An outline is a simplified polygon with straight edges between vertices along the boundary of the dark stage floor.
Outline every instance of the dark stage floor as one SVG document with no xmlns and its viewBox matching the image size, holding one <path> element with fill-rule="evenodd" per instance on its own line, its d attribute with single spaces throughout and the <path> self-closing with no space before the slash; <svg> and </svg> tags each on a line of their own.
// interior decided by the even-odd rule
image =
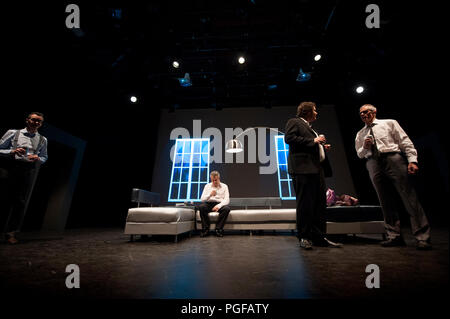
<svg viewBox="0 0 450 319">
<path fill-rule="evenodd" d="M 251 299 L 320 298 L 406 298 L 442 296 L 448 289 L 449 241 L 448 229 L 432 229 L 433 251 L 416 251 L 409 229 L 403 229 L 409 247 L 383 248 L 379 246 L 380 236 L 346 236 L 343 240 L 345 245 L 342 249 L 316 248 L 310 252 L 299 249 L 297 238 L 290 233 L 278 233 L 266 232 L 262 234 L 232 233 L 220 238 L 212 236 L 205 238 L 194 235 L 190 238 L 186 235 L 181 236 L 178 243 L 173 243 L 173 237 L 168 236 L 152 237 L 145 241 L 130 242 L 121 229 L 91 229 L 69 230 L 60 236 L 38 233 L 22 233 L 22 244 L 12 246 L 0 243 L 0 278 L 2 292 L 20 292 L 20 297 L 99 298 L 135 298 L 139 299 L 162 298 L 216 299 L 241 298 Z M 380 269 L 380 288 L 368 289 L 365 284 L 366 275 L 365 269 L 368 264 L 377 264 Z M 80 269 L 80 289 L 68 289 L 64 283 L 69 274 L 64 271 L 68 264 L 77 264 Z"/>
</svg>

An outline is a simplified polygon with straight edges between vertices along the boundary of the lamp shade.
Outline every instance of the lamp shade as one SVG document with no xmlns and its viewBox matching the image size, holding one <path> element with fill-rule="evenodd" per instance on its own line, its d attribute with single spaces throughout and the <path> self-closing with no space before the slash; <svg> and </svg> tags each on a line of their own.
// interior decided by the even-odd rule
<svg viewBox="0 0 450 319">
<path fill-rule="evenodd" d="M 229 153 L 238 153 L 243 151 L 243 147 L 241 142 L 239 140 L 235 139 L 231 140 L 229 140 L 226 145 L 226 152 Z"/>
</svg>

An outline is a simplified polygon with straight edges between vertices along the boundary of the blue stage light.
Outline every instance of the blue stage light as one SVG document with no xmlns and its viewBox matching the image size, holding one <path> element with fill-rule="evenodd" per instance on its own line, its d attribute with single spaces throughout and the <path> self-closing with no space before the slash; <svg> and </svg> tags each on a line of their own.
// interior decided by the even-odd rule
<svg viewBox="0 0 450 319">
<path fill-rule="evenodd" d="M 299 73 L 296 80 L 298 82 L 305 82 L 310 80 L 311 78 L 311 74 L 303 72 L 302 68 L 300 68 Z"/>
<path fill-rule="evenodd" d="M 116 9 L 109 9 L 110 13 L 112 17 L 113 18 L 119 20 L 123 19 L 122 18 L 122 9 L 120 8 Z"/>
<path fill-rule="evenodd" d="M 184 78 L 178 78 L 179 81 L 181 86 L 184 87 L 188 87 L 192 86 L 192 82 L 191 82 L 189 73 L 185 73 L 185 74 Z"/>
</svg>

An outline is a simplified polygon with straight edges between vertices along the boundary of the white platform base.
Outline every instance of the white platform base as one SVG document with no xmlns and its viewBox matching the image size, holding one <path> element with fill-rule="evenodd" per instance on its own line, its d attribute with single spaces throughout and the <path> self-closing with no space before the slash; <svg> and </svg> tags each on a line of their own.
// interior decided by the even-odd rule
<svg viewBox="0 0 450 319">
<path fill-rule="evenodd" d="M 125 228 L 124 234 L 133 235 L 174 235 L 176 236 L 183 233 L 191 231 L 194 229 L 194 221 L 185 221 L 187 222 L 157 223 L 137 223 L 127 222 Z M 177 237 L 175 237 L 175 241 L 177 241 Z"/>
</svg>

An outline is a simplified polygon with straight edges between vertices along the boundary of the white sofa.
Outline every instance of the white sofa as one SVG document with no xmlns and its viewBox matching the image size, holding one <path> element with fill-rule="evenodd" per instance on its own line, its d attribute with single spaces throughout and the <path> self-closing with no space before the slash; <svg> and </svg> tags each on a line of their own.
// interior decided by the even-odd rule
<svg viewBox="0 0 450 319">
<path fill-rule="evenodd" d="M 281 206 L 281 198 L 232 198 L 230 201 L 230 207 L 245 207 L 245 209 L 231 209 L 224 228 L 226 230 L 296 230 L 296 208 L 272 208 Z M 327 207 L 327 234 L 384 234 L 385 231 L 383 217 L 380 206 L 362 205 L 356 206 L 339 206 Z M 214 229 L 219 214 L 216 212 L 210 212 L 211 229 Z M 196 228 L 201 230 L 201 220 L 200 213 L 196 211 Z M 248 209 L 248 207 L 261 207 L 256 209 L 254 208 Z"/>
<path fill-rule="evenodd" d="M 129 208 L 124 233 L 130 235 L 132 241 L 134 235 L 174 235 L 177 243 L 177 236 L 183 233 L 190 232 L 196 229 L 201 229 L 201 221 L 199 212 L 193 207 L 141 207 L 142 203 L 153 205 L 159 202 L 159 195 L 138 189 L 133 189 L 132 196 L 132 201 L 138 203 L 138 207 Z M 226 230 L 296 230 L 296 208 L 279 208 L 281 204 L 281 198 L 231 198 L 230 203 L 231 210 L 224 228 Z M 384 223 L 380 206 L 353 206 L 351 207 L 327 207 L 327 234 L 384 234 Z M 210 212 L 211 228 L 213 230 L 218 216 L 218 212 Z"/>
</svg>

